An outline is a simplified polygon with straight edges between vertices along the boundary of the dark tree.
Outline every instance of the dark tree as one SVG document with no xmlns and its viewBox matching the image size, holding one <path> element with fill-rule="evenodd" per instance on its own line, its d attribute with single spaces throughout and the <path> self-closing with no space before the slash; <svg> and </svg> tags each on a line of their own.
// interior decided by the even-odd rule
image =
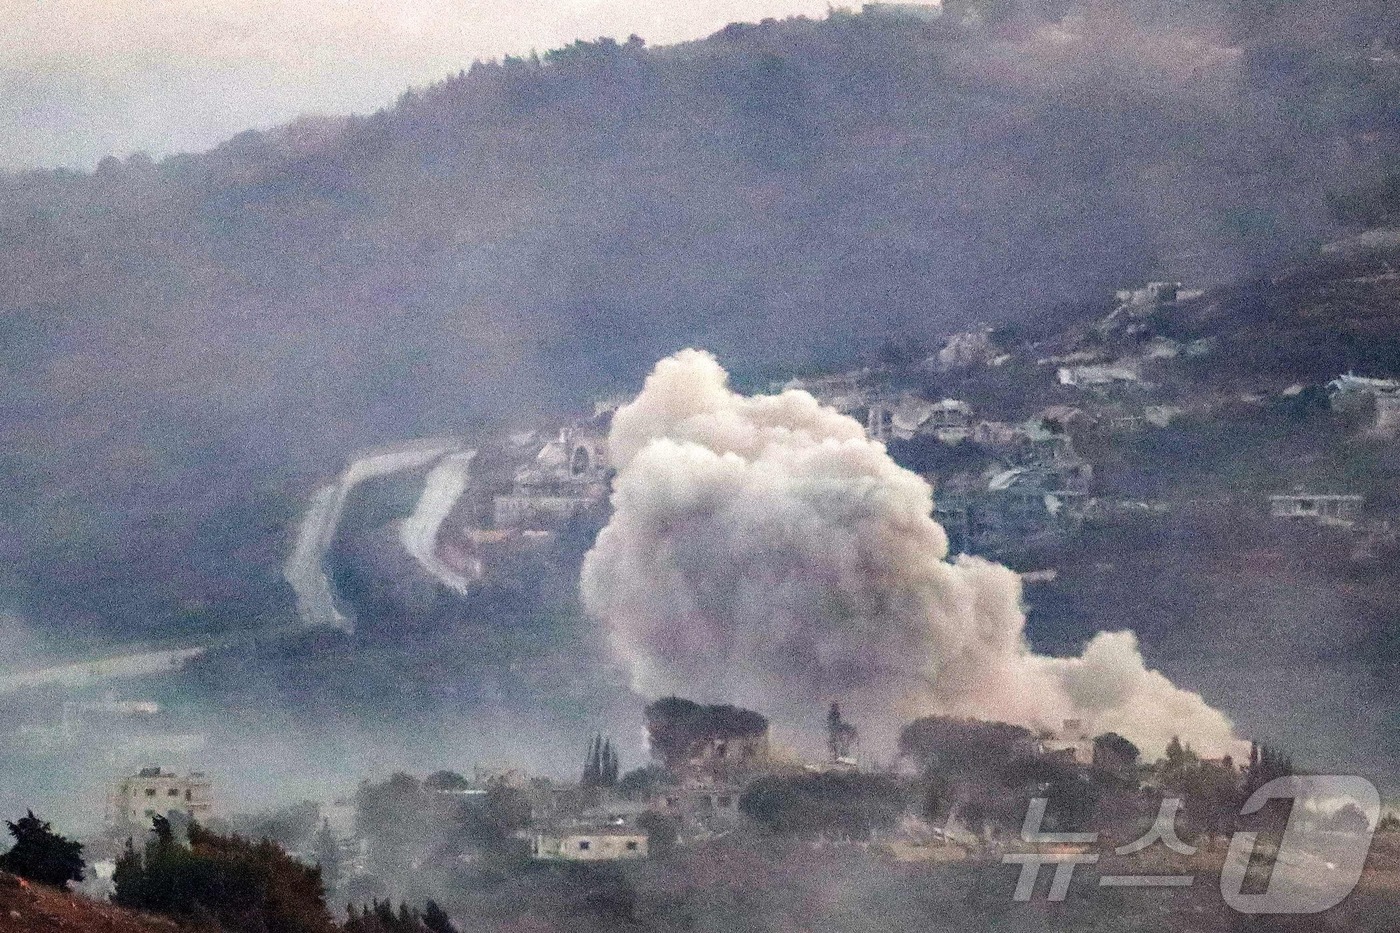
<svg viewBox="0 0 1400 933">
<path fill-rule="evenodd" d="M 600 736 L 595 736 L 590 741 L 582 776 L 581 784 L 586 787 L 599 787 L 602 782 L 602 741 Z"/>
<path fill-rule="evenodd" d="M 1112 731 L 1095 737 L 1093 747 L 1093 765 L 1096 770 L 1120 777 L 1129 777 L 1138 764 L 1140 752 L 1137 746 L 1124 737 Z"/>
<path fill-rule="evenodd" d="M 669 779 L 666 770 L 653 764 L 627 772 L 621 776 L 616 786 L 618 792 L 629 799 L 640 800 L 649 798 L 658 788 L 668 783 Z"/>
<path fill-rule="evenodd" d="M 113 901 L 121 906 L 172 916 L 185 920 L 212 923 L 231 933 L 333 933 L 334 927 L 326 908 L 320 870 L 301 864 L 270 840 L 254 843 L 240 837 L 215 834 L 192 822 L 187 845 L 176 840 L 167 820 L 155 818 L 155 836 L 140 854 L 131 843 L 117 864 Z"/>
<path fill-rule="evenodd" d="M 1173 736 L 1165 749 L 1166 769 L 1169 772 L 1181 770 L 1189 765 L 1196 757 L 1194 753 L 1188 746 L 1184 746 L 1178 736 Z"/>
<path fill-rule="evenodd" d="M 851 756 L 857 737 L 857 728 L 844 720 L 838 703 L 833 702 L 829 709 L 827 717 L 827 740 L 828 750 L 832 760 L 846 759 Z"/>
<path fill-rule="evenodd" d="M 615 748 L 609 738 L 604 744 L 601 756 L 601 786 L 608 787 L 614 787 L 618 782 L 620 770 L 620 762 Z"/>
<path fill-rule="evenodd" d="M 460 933 L 449 917 L 436 902 L 430 899 L 426 902 L 422 917 L 422 925 L 431 933 Z"/>
<path fill-rule="evenodd" d="M 1035 752 L 1034 736 L 1027 729 L 1009 724 L 942 716 L 920 718 L 904 728 L 900 734 L 899 746 L 901 753 L 923 766 L 926 772 L 935 772 L 951 777 L 974 778 L 995 778 L 1017 763 Z"/>
<path fill-rule="evenodd" d="M 729 705 L 704 705 L 673 696 L 660 699 L 649 705 L 644 712 L 651 749 L 672 769 L 684 764 L 698 747 L 709 741 L 720 739 L 733 739 L 762 736 L 768 729 L 768 719 L 759 713 Z"/>
<path fill-rule="evenodd" d="M 1370 821 L 1363 811 L 1354 803 L 1348 803 L 1322 820 L 1322 827 L 1332 831 L 1355 835 L 1361 835 L 1370 831 L 1371 827 Z"/>
<path fill-rule="evenodd" d="M 37 818 L 31 810 L 17 821 L 7 823 L 9 831 L 16 841 L 10 851 L 0 856 L 0 869 L 23 878 L 42 884 L 65 889 L 68 882 L 81 882 L 84 878 L 85 861 L 82 857 L 83 846 L 52 831 L 50 824 Z"/>
<path fill-rule="evenodd" d="M 743 813 L 775 833 L 862 840 L 897 823 L 906 806 L 906 793 L 894 779 L 881 775 L 832 772 L 791 777 L 761 777 L 745 790 L 738 803 Z"/>
<path fill-rule="evenodd" d="M 680 826 L 678 818 L 650 810 L 638 815 L 637 826 L 648 835 L 648 851 L 653 856 L 664 856 L 673 850 L 679 837 Z"/>
<path fill-rule="evenodd" d="M 591 740 L 580 783 L 585 787 L 612 787 L 616 785 L 619 777 L 620 765 L 616 751 L 610 740 L 598 735 Z"/>
</svg>

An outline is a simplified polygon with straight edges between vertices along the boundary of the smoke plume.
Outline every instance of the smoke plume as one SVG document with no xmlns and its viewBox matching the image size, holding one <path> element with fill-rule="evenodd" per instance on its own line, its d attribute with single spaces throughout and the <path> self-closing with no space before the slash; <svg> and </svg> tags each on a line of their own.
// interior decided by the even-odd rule
<svg viewBox="0 0 1400 933">
<path fill-rule="evenodd" d="M 616 468 L 612 517 L 584 562 L 581 583 L 585 605 L 602 620 L 614 649 L 630 668 L 634 690 L 651 697 L 674 693 L 749 705 L 810 734 L 829 701 L 839 700 L 882 745 L 868 750 L 881 755 L 900 724 L 927 714 L 965 715 L 1049 729 L 1076 717 L 1095 733 L 1116 730 L 1155 756 L 1176 733 L 1205 753 L 1222 753 L 1234 744 L 1231 722 L 1201 698 L 1147 668 L 1131 631 L 1099 633 L 1076 658 L 1038 656 L 1027 643 L 1018 574 L 986 559 L 961 555 L 949 561 L 947 536 L 932 517 L 932 491 L 926 481 L 896 464 L 856 421 L 822 405 L 803 390 L 745 397 L 729 389 L 726 372 L 710 354 L 688 349 L 658 363 L 638 397 L 617 412 L 609 441 Z"/>
</svg>

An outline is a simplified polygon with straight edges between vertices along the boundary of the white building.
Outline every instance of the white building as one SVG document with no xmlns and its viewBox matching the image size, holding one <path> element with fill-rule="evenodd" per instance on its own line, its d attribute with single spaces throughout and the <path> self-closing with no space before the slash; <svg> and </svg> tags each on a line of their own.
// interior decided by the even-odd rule
<svg viewBox="0 0 1400 933">
<path fill-rule="evenodd" d="M 183 777 L 157 766 L 143 768 L 135 775 L 123 778 L 114 784 L 109 794 L 106 818 L 109 825 L 147 827 L 153 817 L 179 813 L 194 819 L 205 819 L 213 810 L 212 782 L 201 772 L 190 772 Z"/>
<path fill-rule="evenodd" d="M 1387 437 L 1394 437 L 1400 433 L 1400 393 L 1378 395 L 1375 400 L 1376 411 L 1374 424 L 1372 429 L 1375 434 Z"/>
<path fill-rule="evenodd" d="M 493 524 L 496 529 L 557 529 L 582 514 L 599 507 L 606 499 L 609 490 L 610 470 L 605 429 L 601 424 L 587 423 L 567 426 L 561 430 L 556 438 L 545 443 L 532 460 L 516 471 L 511 491 L 493 498 Z"/>
<path fill-rule="evenodd" d="M 1347 494 L 1317 494 L 1302 492 L 1291 494 L 1269 496 L 1271 518 L 1287 520 L 1308 520 L 1320 524 L 1350 527 L 1358 520 L 1364 501 L 1364 496 Z"/>
<path fill-rule="evenodd" d="M 561 828 L 540 830 L 533 833 L 531 850 L 532 858 L 549 861 L 591 862 L 642 859 L 648 857 L 648 835 L 638 829 L 615 826 L 600 826 L 588 828 Z"/>
<path fill-rule="evenodd" d="M 1357 376 L 1352 373 L 1346 373 L 1331 381 L 1327 387 L 1332 408 L 1338 411 L 1364 411 L 1367 404 L 1373 408 L 1375 418 L 1370 432 L 1385 437 L 1393 437 L 1400 433 L 1400 380 Z"/>
<path fill-rule="evenodd" d="M 1064 367 L 1058 368 L 1057 377 L 1061 385 L 1076 387 L 1101 387 L 1122 384 L 1140 383 L 1140 376 L 1134 366 L 1121 364 L 1099 364 Z"/>
</svg>

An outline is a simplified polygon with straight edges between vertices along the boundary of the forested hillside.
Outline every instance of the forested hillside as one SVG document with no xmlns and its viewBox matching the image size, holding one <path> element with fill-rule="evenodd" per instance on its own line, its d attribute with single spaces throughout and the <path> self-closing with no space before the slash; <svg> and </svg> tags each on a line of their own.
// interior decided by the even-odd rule
<svg viewBox="0 0 1400 933">
<path fill-rule="evenodd" d="M 206 155 L 104 162 L 94 174 L 30 173 L 0 179 L 0 363 L 5 373 L 1 606 L 35 629 L 73 636 L 190 632 L 262 625 L 288 616 L 288 597 L 277 576 L 291 521 L 314 477 L 336 468 L 349 451 L 377 441 L 519 421 L 634 382 L 658 356 L 684 345 L 704 346 L 753 379 L 874 349 L 895 336 L 940 334 L 973 320 L 1021 320 L 1153 275 L 1204 284 L 1234 280 L 1332 235 L 1354 204 L 1334 197 L 1381 176 L 1400 136 L 1395 55 L 1383 4 L 1146 4 L 1063 4 L 1051 11 L 962 4 L 934 23 L 874 14 L 732 26 L 707 40 L 669 49 L 607 40 L 471 68 L 369 117 L 305 120 L 271 134 L 245 133 Z"/>
</svg>

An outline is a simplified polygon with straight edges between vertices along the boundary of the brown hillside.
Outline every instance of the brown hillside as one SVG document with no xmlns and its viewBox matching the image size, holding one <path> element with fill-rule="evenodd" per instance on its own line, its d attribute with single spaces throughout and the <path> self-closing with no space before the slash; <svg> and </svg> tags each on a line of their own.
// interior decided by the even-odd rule
<svg viewBox="0 0 1400 933">
<path fill-rule="evenodd" d="M 138 913 L 97 902 L 78 894 L 60 891 L 29 883 L 12 875 L 0 872 L 0 933 L 33 933 L 53 931 L 104 931 L 108 933 L 178 933 L 185 928 L 170 920 Z"/>
</svg>

